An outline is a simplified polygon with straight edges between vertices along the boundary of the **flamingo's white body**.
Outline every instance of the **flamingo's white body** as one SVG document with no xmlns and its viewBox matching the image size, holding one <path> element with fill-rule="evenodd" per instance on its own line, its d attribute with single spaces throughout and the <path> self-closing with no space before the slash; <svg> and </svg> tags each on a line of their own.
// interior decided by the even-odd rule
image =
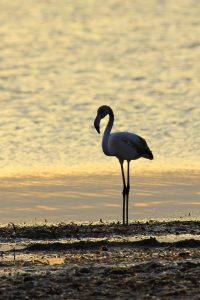
<svg viewBox="0 0 200 300">
<path fill-rule="evenodd" d="M 117 132 L 111 134 L 111 130 L 114 122 L 114 115 L 112 109 L 108 106 L 105 105 L 98 108 L 96 119 L 95 117 L 94 125 L 98 133 L 100 133 L 99 127 L 101 119 L 108 115 L 109 115 L 109 120 L 104 133 L 102 141 L 102 148 L 105 155 L 112 156 L 116 156 L 119 160 L 121 167 L 123 182 L 123 224 L 128 224 L 128 202 L 130 186 L 130 161 L 135 160 L 142 157 L 152 160 L 153 159 L 153 155 L 146 142 L 143 138 L 133 133 L 125 132 Z M 128 165 L 127 172 L 127 184 L 125 179 L 123 166 L 124 160 L 127 160 Z"/>
</svg>

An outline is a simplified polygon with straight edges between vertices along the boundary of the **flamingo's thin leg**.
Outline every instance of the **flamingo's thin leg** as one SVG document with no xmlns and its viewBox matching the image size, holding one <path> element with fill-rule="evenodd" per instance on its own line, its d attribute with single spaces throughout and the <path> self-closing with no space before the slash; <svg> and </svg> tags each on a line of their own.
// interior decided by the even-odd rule
<svg viewBox="0 0 200 300">
<path fill-rule="evenodd" d="M 130 183 L 130 161 L 127 161 L 127 180 L 126 195 L 126 223 L 128 226 L 128 209 L 129 199 Z"/>
<path fill-rule="evenodd" d="M 120 160 L 121 169 L 123 182 L 123 189 L 122 193 L 123 197 L 123 225 L 125 225 L 125 213 L 126 197 L 126 184 L 124 172 L 123 163 L 125 161 L 121 160 L 123 161 Z"/>
</svg>

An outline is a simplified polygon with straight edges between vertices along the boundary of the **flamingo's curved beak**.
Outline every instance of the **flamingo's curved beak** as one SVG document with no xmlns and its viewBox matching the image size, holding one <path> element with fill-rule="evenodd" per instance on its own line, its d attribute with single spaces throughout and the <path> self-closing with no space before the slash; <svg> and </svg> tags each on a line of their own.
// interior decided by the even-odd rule
<svg viewBox="0 0 200 300">
<path fill-rule="evenodd" d="M 100 121 L 101 119 L 98 114 L 94 121 L 94 126 L 97 132 L 100 134 Z"/>
</svg>

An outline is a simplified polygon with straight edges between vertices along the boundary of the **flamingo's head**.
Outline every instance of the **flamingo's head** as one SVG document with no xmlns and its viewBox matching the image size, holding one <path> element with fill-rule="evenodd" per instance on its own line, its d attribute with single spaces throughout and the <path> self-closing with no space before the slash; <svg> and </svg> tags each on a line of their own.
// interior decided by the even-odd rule
<svg viewBox="0 0 200 300">
<path fill-rule="evenodd" d="M 105 105 L 104 105 L 100 107 L 99 107 L 97 111 L 97 115 L 94 121 L 94 126 L 98 133 L 100 133 L 100 123 L 101 119 L 102 119 L 107 115 L 109 114 L 110 115 L 112 114 L 113 116 L 113 112 L 112 110 L 109 106 Z"/>
</svg>

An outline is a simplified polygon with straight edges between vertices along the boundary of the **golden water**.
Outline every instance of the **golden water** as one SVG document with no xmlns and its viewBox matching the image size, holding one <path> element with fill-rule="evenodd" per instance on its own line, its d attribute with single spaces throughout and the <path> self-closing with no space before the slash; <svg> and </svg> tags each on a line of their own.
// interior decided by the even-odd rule
<svg viewBox="0 0 200 300">
<path fill-rule="evenodd" d="M 86 174 L 114 173 L 120 176 L 118 162 L 113 158 L 105 157 L 101 150 L 101 138 L 93 128 L 93 121 L 98 107 L 103 104 L 111 105 L 115 113 L 114 131 L 125 130 L 137 133 L 145 137 L 155 156 L 155 161 L 139 160 L 134 165 L 138 175 L 169 169 L 176 172 L 180 169 L 187 170 L 190 177 L 190 169 L 200 170 L 200 111 L 199 104 L 200 86 L 199 82 L 200 64 L 200 18 L 200 2 L 196 0 L 163 1 L 159 0 L 102 0 L 60 0 L 56 1 L 46 0 L 17 0 L 13 1 L 1 0 L 0 5 L 0 94 L 1 126 L 0 177 L 5 178 L 22 177 L 21 181 L 26 181 L 27 175 L 34 176 L 48 175 L 57 176 L 67 174 L 63 185 L 70 183 L 70 174 L 75 173 L 82 177 Z M 33 201 L 38 201 L 38 210 L 43 211 L 46 204 L 36 194 L 32 194 Z M 87 186 L 88 192 L 96 204 L 98 191 L 92 197 L 91 186 Z M 2 199 L 2 206 L 9 202 L 9 191 Z M 85 193 L 84 179 L 80 179 L 81 187 Z M 152 196 L 151 203 L 162 201 Z M 66 199 L 66 203 L 72 199 L 71 195 Z M 193 193 L 187 197 L 190 202 Z M 102 128 L 107 124 L 103 119 Z M 38 215 L 37 209 L 33 214 Z M 110 181 L 111 190 L 113 181 Z M 55 202 L 52 207 L 57 207 Z"/>
</svg>

